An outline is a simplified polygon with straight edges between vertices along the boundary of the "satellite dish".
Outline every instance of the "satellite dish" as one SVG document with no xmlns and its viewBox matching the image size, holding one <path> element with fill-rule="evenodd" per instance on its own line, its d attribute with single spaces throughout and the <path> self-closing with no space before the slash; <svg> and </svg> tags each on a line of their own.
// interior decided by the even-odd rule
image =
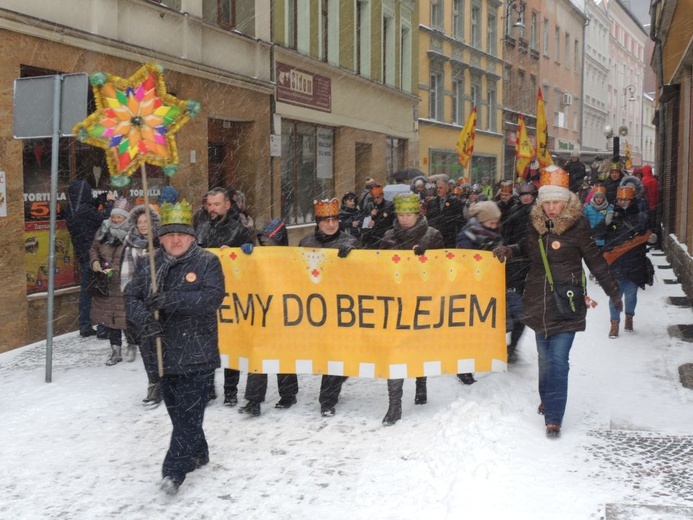
<svg viewBox="0 0 693 520">
<path fill-rule="evenodd" d="M 628 135 L 628 127 L 624 125 L 625 126 L 620 126 L 618 132 L 620 136 L 624 137 Z"/>
</svg>

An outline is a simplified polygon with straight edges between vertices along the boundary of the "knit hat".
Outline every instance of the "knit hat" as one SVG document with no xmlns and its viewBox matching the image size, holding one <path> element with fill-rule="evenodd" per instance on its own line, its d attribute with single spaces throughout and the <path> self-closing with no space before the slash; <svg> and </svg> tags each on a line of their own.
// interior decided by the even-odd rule
<svg viewBox="0 0 693 520">
<path fill-rule="evenodd" d="M 413 193 L 401 193 L 394 196 L 394 206 L 396 214 L 419 214 L 421 208 L 420 203 L 420 199 L 418 195 Z"/>
<path fill-rule="evenodd" d="M 594 187 L 593 192 L 593 198 L 597 196 L 602 196 L 600 197 L 606 198 L 606 194 L 607 192 L 606 187 L 601 185 L 598 185 Z"/>
<path fill-rule="evenodd" d="M 266 223 L 262 230 L 258 235 L 258 241 L 264 245 L 268 242 L 279 245 L 288 245 L 288 237 L 284 221 L 277 219 L 273 219 Z"/>
<path fill-rule="evenodd" d="M 471 217 L 476 217 L 479 222 L 482 223 L 493 220 L 500 220 L 501 216 L 501 212 L 496 203 L 491 201 L 483 201 L 475 204 L 471 207 L 469 213 Z"/>
<path fill-rule="evenodd" d="M 340 207 L 339 202 L 335 197 L 330 200 L 326 199 L 317 201 L 314 202 L 314 212 L 316 223 L 325 218 L 339 217 L 339 209 Z"/>
<path fill-rule="evenodd" d="M 191 205 L 184 199 L 182 202 L 174 204 L 164 203 L 161 208 L 161 226 L 158 233 L 160 237 L 169 233 L 182 233 L 195 236 L 195 231 L 192 225 L 193 218 Z"/>
<path fill-rule="evenodd" d="M 177 190 L 172 186 L 168 185 L 163 187 L 159 196 L 159 203 L 162 204 L 165 202 L 172 204 L 176 203 L 179 195 Z"/>
<path fill-rule="evenodd" d="M 569 181 L 569 174 L 559 167 L 554 165 L 549 165 L 541 170 L 540 179 L 540 186 L 538 194 L 537 203 L 540 205 L 546 202 L 568 202 L 570 198 Z"/>
<path fill-rule="evenodd" d="M 119 196 L 114 202 L 114 206 L 111 211 L 111 215 L 119 215 L 123 216 L 126 220 L 130 217 L 131 204 L 124 198 Z"/>
</svg>

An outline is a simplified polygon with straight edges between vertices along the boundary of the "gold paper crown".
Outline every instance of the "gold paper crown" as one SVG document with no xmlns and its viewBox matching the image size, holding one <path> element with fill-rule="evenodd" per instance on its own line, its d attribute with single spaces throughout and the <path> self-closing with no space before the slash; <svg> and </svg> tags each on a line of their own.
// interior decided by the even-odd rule
<svg viewBox="0 0 693 520">
<path fill-rule="evenodd" d="M 339 214 L 339 203 L 338 199 L 334 198 L 330 200 L 325 199 L 325 200 L 316 201 L 314 204 L 314 209 L 315 217 L 323 218 L 330 217 L 337 217 Z"/>
<path fill-rule="evenodd" d="M 628 186 L 617 187 L 616 199 L 629 199 L 631 200 L 635 198 L 635 189 L 632 187 L 627 185 Z"/>
<path fill-rule="evenodd" d="M 605 186 L 599 185 L 598 185 L 594 187 L 593 192 L 593 196 L 598 193 L 602 193 L 602 194 L 606 195 L 607 191 Z"/>
<path fill-rule="evenodd" d="M 568 189 L 569 187 L 569 175 L 561 168 L 554 165 L 549 165 L 541 170 L 540 179 L 540 186 L 545 186 L 547 185 L 556 186 Z"/>
<path fill-rule="evenodd" d="M 383 194 L 383 187 L 377 184 L 375 186 L 371 187 L 370 191 L 370 195 L 373 197 L 378 196 L 382 196 Z"/>
<path fill-rule="evenodd" d="M 503 181 L 500 186 L 500 193 L 505 194 L 513 194 L 514 187 L 512 181 Z"/>
<path fill-rule="evenodd" d="M 394 200 L 395 214 L 419 214 L 421 207 L 419 195 L 412 193 L 407 194 L 402 193 L 395 195 Z"/>
<path fill-rule="evenodd" d="M 165 202 L 161 207 L 161 225 L 178 224 L 183 225 L 192 226 L 193 219 L 192 206 L 186 201 L 185 200 L 172 204 Z"/>
</svg>

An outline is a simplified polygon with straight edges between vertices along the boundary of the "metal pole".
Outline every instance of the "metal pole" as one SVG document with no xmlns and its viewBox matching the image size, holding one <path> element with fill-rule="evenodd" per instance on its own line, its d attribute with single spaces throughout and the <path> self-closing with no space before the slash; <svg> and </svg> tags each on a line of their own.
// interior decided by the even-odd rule
<svg viewBox="0 0 693 520">
<path fill-rule="evenodd" d="M 54 75 L 53 102 L 53 121 L 51 167 L 50 196 L 49 263 L 47 309 L 46 350 L 46 372 L 45 381 L 48 383 L 52 382 L 52 360 L 53 338 L 54 300 L 55 265 L 55 242 L 56 228 L 58 167 L 60 132 L 62 75 Z"/>
</svg>

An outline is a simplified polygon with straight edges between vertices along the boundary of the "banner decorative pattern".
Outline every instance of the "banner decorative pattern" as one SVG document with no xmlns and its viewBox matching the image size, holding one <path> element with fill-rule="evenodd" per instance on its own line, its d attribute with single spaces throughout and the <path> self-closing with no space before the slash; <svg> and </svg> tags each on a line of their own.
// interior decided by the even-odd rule
<svg viewBox="0 0 693 520">
<path fill-rule="evenodd" d="M 537 108 L 537 157 L 541 168 L 554 164 L 548 149 L 548 129 L 545 106 L 541 89 L 541 88 L 538 89 Z"/>
<path fill-rule="evenodd" d="M 502 371 L 506 369 L 505 322 L 505 267 L 488 252 L 465 250 L 432 250 L 419 257 L 408 251 L 352 251 L 346 259 L 337 258 L 337 250 L 288 247 L 259 247 L 247 256 L 235 248 L 213 251 L 221 260 L 225 276 L 226 296 L 219 313 L 219 341 L 223 366 L 253 373 L 301 373 L 383 378 L 400 378 L 471 372 Z"/>
</svg>

